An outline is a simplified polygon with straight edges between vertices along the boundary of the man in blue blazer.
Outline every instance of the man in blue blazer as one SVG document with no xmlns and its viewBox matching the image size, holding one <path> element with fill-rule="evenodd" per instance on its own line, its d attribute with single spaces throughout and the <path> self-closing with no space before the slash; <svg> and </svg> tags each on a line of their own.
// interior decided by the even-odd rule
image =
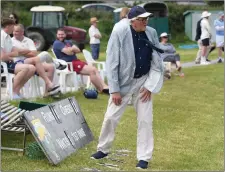
<svg viewBox="0 0 225 172">
<path fill-rule="evenodd" d="M 116 127 L 130 99 L 132 98 L 133 104 L 137 114 L 138 125 L 137 144 L 137 157 L 138 161 L 137 168 L 146 169 L 148 166 L 148 162 L 152 159 L 153 145 L 153 138 L 152 123 L 153 119 L 152 110 L 152 94 L 159 92 L 163 84 L 163 63 L 159 52 L 156 51 L 159 46 L 158 36 L 156 30 L 148 26 L 147 25 L 149 16 L 153 14 L 146 12 L 144 8 L 135 5 L 130 11 L 127 18 L 130 20 L 130 25 L 126 22 L 120 22 L 115 25 L 111 34 L 107 47 L 106 67 L 110 96 L 106 114 L 103 123 L 99 139 L 99 143 L 97 147 L 97 152 L 91 156 L 91 158 L 98 159 L 105 158 L 108 154 L 111 146 L 114 139 Z"/>
</svg>

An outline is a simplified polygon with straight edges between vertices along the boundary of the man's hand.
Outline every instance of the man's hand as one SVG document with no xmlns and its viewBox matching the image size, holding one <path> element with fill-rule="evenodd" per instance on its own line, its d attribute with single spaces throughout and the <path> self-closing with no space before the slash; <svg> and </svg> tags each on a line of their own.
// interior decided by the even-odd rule
<svg viewBox="0 0 225 172">
<path fill-rule="evenodd" d="M 13 61 L 13 58 L 6 54 L 1 54 L 0 60 L 1 59 L 3 61 Z"/>
<path fill-rule="evenodd" d="M 72 46 L 72 51 L 75 53 L 80 53 L 81 52 L 79 48 L 75 45 Z"/>
<path fill-rule="evenodd" d="M 102 38 L 101 37 L 99 34 L 95 34 L 94 37 L 98 39 Z"/>
<path fill-rule="evenodd" d="M 31 50 L 25 49 L 20 49 L 19 51 L 19 55 L 25 55 L 31 52 L 29 51 Z"/>
<path fill-rule="evenodd" d="M 140 93 L 142 93 L 141 98 L 140 98 L 142 102 L 146 102 L 151 100 L 151 92 L 145 88 L 143 88 L 145 87 L 141 88 Z"/>
<path fill-rule="evenodd" d="M 113 103 L 117 106 L 121 105 L 122 99 L 122 98 L 119 92 L 114 92 L 116 93 L 112 93 L 112 99 Z"/>
</svg>

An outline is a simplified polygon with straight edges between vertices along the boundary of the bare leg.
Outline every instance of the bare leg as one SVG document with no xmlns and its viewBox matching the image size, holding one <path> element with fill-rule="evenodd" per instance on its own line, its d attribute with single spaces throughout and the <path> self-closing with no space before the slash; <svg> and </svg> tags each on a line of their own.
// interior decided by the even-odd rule
<svg viewBox="0 0 225 172">
<path fill-rule="evenodd" d="M 202 57 L 205 57 L 207 52 L 207 46 L 202 46 Z"/>
<path fill-rule="evenodd" d="M 218 57 L 221 58 L 222 56 L 222 48 L 220 46 L 218 49 Z"/>
<path fill-rule="evenodd" d="M 44 63 L 42 64 L 47 75 L 47 76 L 51 82 L 53 81 L 54 71 L 55 73 L 55 68 L 53 64 L 50 64 Z M 46 93 L 49 91 L 46 89 L 45 92 Z M 46 83 L 46 87 L 47 89 L 47 85 Z"/>
<path fill-rule="evenodd" d="M 15 68 L 15 75 L 13 85 L 13 89 L 14 93 L 19 95 L 20 91 L 20 90 L 24 85 L 34 74 L 36 69 L 35 68 L 33 65 L 25 64 L 17 64 Z"/>
<path fill-rule="evenodd" d="M 27 64 L 31 64 L 35 65 L 36 69 L 37 72 L 40 76 L 45 82 L 48 90 L 52 88 L 53 88 L 53 84 L 49 78 L 48 77 L 42 64 L 40 61 L 40 58 L 38 57 L 34 57 L 30 58 L 27 58 L 24 62 Z"/>
<path fill-rule="evenodd" d="M 207 60 L 210 53 L 210 51 L 213 46 L 214 45 L 209 45 L 208 47 L 207 45 L 206 55 L 205 56 Z"/>
<path fill-rule="evenodd" d="M 108 87 L 101 78 L 97 69 L 94 67 L 90 65 L 85 65 L 81 71 L 80 73 L 84 75 L 89 75 L 91 80 L 91 81 L 96 88 L 100 91 L 101 91 L 105 88 L 109 88 Z"/>
<path fill-rule="evenodd" d="M 55 72 L 55 68 L 53 64 L 44 63 L 42 64 L 47 75 L 47 76 L 51 82 L 53 80 L 54 72 Z"/>
<path fill-rule="evenodd" d="M 197 41 L 199 49 L 196 56 L 196 60 L 195 60 L 197 63 L 200 62 L 201 58 L 202 45 L 201 40 L 199 40 Z"/>
<path fill-rule="evenodd" d="M 176 64 L 179 71 L 179 68 L 181 68 L 181 64 L 180 61 L 176 61 Z"/>
</svg>

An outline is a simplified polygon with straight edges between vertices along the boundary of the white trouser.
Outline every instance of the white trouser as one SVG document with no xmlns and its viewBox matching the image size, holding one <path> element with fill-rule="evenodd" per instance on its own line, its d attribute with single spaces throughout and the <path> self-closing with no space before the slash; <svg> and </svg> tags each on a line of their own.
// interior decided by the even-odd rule
<svg viewBox="0 0 225 172">
<path fill-rule="evenodd" d="M 139 162 L 141 160 L 148 161 L 151 159 L 153 150 L 153 138 L 152 123 L 153 119 L 152 108 L 152 96 L 150 101 L 143 103 L 140 99 L 141 94 L 139 92 L 143 85 L 147 77 L 147 75 L 137 79 L 134 79 L 130 89 L 129 93 L 125 95 L 122 99 L 122 102 L 120 106 L 116 106 L 112 101 L 112 97 L 110 96 L 106 113 L 104 119 L 99 139 L 99 143 L 97 147 L 97 151 L 101 151 L 104 153 L 108 153 L 114 139 L 116 127 L 128 103 L 132 96 L 132 98 L 134 107 L 136 111 L 137 115 L 138 124 L 137 137 L 137 158 Z"/>
<path fill-rule="evenodd" d="M 40 53 L 39 52 L 38 57 L 39 57 L 41 62 L 44 63 L 44 62 L 49 63 L 53 63 L 55 67 L 54 70 L 55 68 L 54 72 L 55 71 L 53 75 L 53 81 L 52 81 L 54 85 L 59 85 L 59 78 L 56 72 L 56 65 L 57 65 L 54 61 L 50 54 L 48 52 L 44 51 Z"/>
<path fill-rule="evenodd" d="M 197 42 L 198 44 L 199 49 L 197 53 L 196 60 L 194 60 L 200 62 L 202 53 L 202 42 L 200 38 Z M 211 44 L 210 46 L 207 46 L 207 52 L 205 57 L 206 57 L 207 60 L 208 58 L 209 52 L 211 48 Z"/>
</svg>

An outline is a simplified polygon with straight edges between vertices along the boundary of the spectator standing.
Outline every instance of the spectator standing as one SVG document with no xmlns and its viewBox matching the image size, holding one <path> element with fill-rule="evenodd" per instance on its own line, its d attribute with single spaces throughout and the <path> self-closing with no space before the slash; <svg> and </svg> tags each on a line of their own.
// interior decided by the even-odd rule
<svg viewBox="0 0 225 172">
<path fill-rule="evenodd" d="M 96 153 L 90 157 L 94 159 L 101 159 L 107 156 L 113 143 L 116 128 L 123 113 L 131 97 L 133 97 L 133 101 L 134 107 L 137 113 L 138 126 L 137 143 L 137 158 L 139 162 L 137 163 L 136 168 L 145 169 L 148 167 L 148 162 L 152 159 L 153 147 L 153 137 L 152 122 L 153 118 L 152 113 L 152 95 L 159 92 L 163 84 L 163 64 L 159 53 L 155 51 L 151 45 L 146 43 L 151 41 L 158 49 L 160 47 L 156 30 L 148 26 L 147 27 L 148 17 L 152 14 L 149 13 L 143 8 L 139 6 L 134 6 L 129 12 L 128 17 L 131 21 L 130 25 L 120 22 L 114 26 L 107 47 L 106 56 L 107 75 L 110 93 L 111 93 L 109 100 L 107 109 L 102 126 Z"/>
<path fill-rule="evenodd" d="M 223 12 L 219 12 L 218 17 L 219 18 L 214 21 L 214 25 L 216 32 L 216 46 L 218 49 L 218 63 L 221 63 L 222 61 L 222 51 L 223 51 L 222 49 L 224 45 L 223 42 L 224 44 L 224 14 Z"/>
<path fill-rule="evenodd" d="M 128 7 L 123 7 L 120 13 L 120 21 L 123 22 L 127 22 L 125 23 L 130 24 L 130 20 L 128 18 L 128 14 L 130 10 Z"/>
<path fill-rule="evenodd" d="M 19 22 L 19 18 L 17 14 L 13 13 L 12 12 L 9 16 L 9 18 L 13 20 L 15 23 L 16 24 L 20 23 Z M 13 37 L 13 34 L 10 34 L 11 37 Z"/>
<path fill-rule="evenodd" d="M 95 60 L 99 58 L 100 44 L 100 40 L 102 37 L 100 32 L 97 26 L 98 20 L 96 17 L 92 17 L 90 20 L 91 26 L 89 29 L 90 45 L 92 53 L 93 60 L 94 58 Z"/>
<path fill-rule="evenodd" d="M 202 43 L 200 64 L 202 65 L 206 65 L 211 64 L 207 61 L 206 60 L 207 50 L 210 45 L 210 40 L 212 36 L 211 29 L 209 22 L 209 18 L 211 15 L 212 14 L 207 11 L 204 11 L 201 16 L 202 19 L 200 24 L 201 28 L 201 34 L 200 38 Z"/>
</svg>

